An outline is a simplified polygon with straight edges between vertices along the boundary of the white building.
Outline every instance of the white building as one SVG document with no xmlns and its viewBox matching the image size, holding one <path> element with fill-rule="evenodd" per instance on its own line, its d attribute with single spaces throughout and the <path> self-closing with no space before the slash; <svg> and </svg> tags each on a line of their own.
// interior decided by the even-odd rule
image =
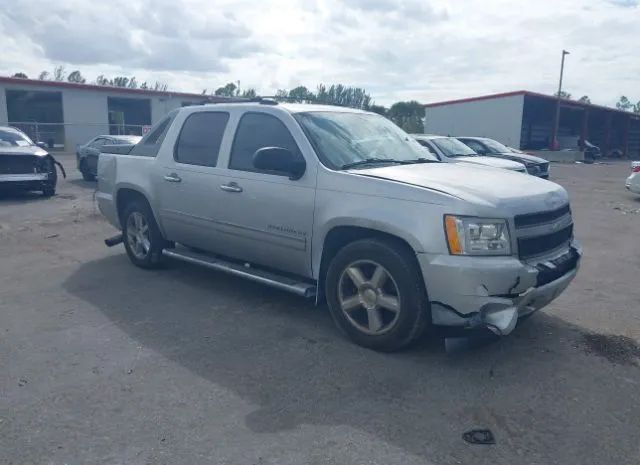
<svg viewBox="0 0 640 465">
<path fill-rule="evenodd" d="M 51 148 L 73 152 L 78 144 L 83 144 L 95 136 L 102 134 L 132 134 L 141 135 L 146 128 L 160 120 L 163 116 L 174 108 L 194 104 L 199 104 L 217 100 L 217 98 L 198 94 L 125 88 L 5 77 L 0 77 L 0 126 L 8 125 L 20 128 L 36 140 L 46 142 Z"/>
<path fill-rule="evenodd" d="M 606 107 L 573 101 L 527 91 L 516 91 L 507 93 L 426 104 L 425 132 L 439 135 L 489 137 L 512 147 L 533 150 L 552 148 L 556 139 L 562 147 L 563 141 L 573 141 L 577 146 L 577 140 L 581 138 L 588 140 L 601 148 L 604 154 L 616 149 L 633 158 L 640 158 L 640 115 Z M 555 117 L 558 103 L 560 107 L 560 116 L 558 132 L 554 135 Z"/>
</svg>

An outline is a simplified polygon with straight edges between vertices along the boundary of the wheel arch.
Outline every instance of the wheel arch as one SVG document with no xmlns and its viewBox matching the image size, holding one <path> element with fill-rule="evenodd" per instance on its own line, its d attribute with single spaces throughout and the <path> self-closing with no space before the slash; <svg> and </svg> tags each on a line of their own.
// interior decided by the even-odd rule
<svg viewBox="0 0 640 465">
<path fill-rule="evenodd" d="M 118 220 L 122 228 L 123 222 L 122 215 L 127 205 L 135 200 L 139 200 L 145 202 L 150 209 L 154 217 L 154 219 L 164 237 L 164 233 L 161 224 L 158 220 L 158 215 L 149 199 L 147 195 L 140 190 L 132 186 L 121 186 L 116 192 L 115 201 Z"/>
<path fill-rule="evenodd" d="M 377 239 L 383 241 L 392 243 L 396 246 L 405 249 L 411 256 L 415 257 L 417 250 L 416 244 L 412 244 L 410 239 L 408 240 L 396 234 L 370 227 L 353 225 L 336 225 L 327 232 L 322 243 L 322 249 L 318 265 L 314 272 L 317 282 L 317 288 L 316 301 L 318 302 L 324 299 L 324 291 L 326 275 L 329 265 L 332 259 L 339 250 L 350 243 L 364 239 Z"/>
</svg>

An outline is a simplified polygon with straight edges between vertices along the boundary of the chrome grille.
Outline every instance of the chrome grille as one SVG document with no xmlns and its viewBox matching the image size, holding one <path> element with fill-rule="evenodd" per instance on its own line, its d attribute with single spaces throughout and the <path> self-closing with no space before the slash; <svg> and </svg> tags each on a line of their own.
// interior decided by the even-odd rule
<svg viewBox="0 0 640 465">
<path fill-rule="evenodd" d="M 4 155 L 0 154 L 0 174 L 28 174 L 36 172 L 38 164 L 38 157 L 26 155 Z"/>
<path fill-rule="evenodd" d="M 558 209 L 515 216 L 515 222 L 518 251 L 520 259 L 527 259 L 544 255 L 549 252 L 568 246 L 573 237 L 573 224 L 570 208 L 568 204 Z"/>
</svg>

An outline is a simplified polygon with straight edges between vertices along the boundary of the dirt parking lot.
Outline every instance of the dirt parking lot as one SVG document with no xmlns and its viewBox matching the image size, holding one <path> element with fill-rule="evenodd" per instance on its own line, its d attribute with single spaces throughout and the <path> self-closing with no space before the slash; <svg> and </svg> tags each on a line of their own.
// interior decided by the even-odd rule
<svg viewBox="0 0 640 465">
<path fill-rule="evenodd" d="M 569 291 L 506 338 L 476 350 L 448 356 L 439 337 L 427 340 L 412 350 L 390 355 L 371 352 L 351 344 L 336 331 L 326 309 L 287 294 L 204 269 L 176 263 L 160 271 L 143 271 L 130 265 L 122 247 L 107 249 L 101 241 L 115 232 L 101 217 L 92 200 L 95 185 L 82 181 L 70 157 L 62 157 L 70 177 L 60 183 L 57 197 L 47 200 L 35 194 L 0 197 L 0 464 L 227 464 L 232 465 L 275 464 L 637 464 L 640 459 L 640 353 L 640 199 L 624 190 L 629 162 L 594 165 L 553 165 L 551 176 L 571 193 L 577 234 L 586 249 L 582 269 Z M 470 428 L 491 428 L 498 444 L 491 446 L 468 445 L 460 436 Z"/>
</svg>

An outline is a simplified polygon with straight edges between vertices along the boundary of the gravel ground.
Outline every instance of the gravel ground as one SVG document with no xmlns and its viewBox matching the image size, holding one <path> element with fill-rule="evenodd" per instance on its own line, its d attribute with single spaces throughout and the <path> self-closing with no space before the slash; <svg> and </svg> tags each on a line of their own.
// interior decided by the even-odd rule
<svg viewBox="0 0 640 465">
<path fill-rule="evenodd" d="M 0 464 L 280 464 L 638 464 L 640 454 L 640 370 L 638 363 L 640 332 L 639 242 L 640 200 L 623 189 L 629 163 L 552 166 L 552 177 L 571 193 L 577 234 L 586 249 L 581 273 L 565 294 L 509 336 L 493 344 L 453 355 L 445 354 L 441 338 L 426 340 L 414 349 L 396 354 L 380 354 L 354 346 L 336 332 L 326 309 L 287 294 L 204 269 L 176 263 L 161 271 L 142 271 L 130 265 L 121 246 L 108 250 L 101 241 L 114 233 L 92 204 L 94 185 L 81 181 L 70 157 L 61 157 L 70 175 L 52 200 L 34 195 L 0 197 Z M 496 446 L 469 445 L 460 436 L 471 428 L 491 428 L 496 438 Z"/>
</svg>

